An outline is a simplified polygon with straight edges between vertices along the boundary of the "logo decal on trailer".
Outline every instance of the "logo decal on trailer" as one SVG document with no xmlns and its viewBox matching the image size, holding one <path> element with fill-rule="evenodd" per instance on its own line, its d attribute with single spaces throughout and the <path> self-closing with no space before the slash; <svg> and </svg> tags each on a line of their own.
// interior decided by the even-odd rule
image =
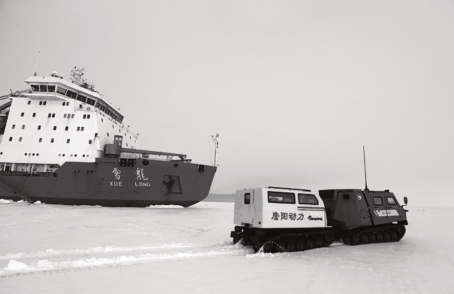
<svg viewBox="0 0 454 294">
<path fill-rule="evenodd" d="M 302 213 L 296 213 L 278 212 L 272 212 L 272 215 L 271 220 L 279 221 L 280 220 L 302 221 L 303 221 L 304 217 L 304 214 Z"/>
</svg>

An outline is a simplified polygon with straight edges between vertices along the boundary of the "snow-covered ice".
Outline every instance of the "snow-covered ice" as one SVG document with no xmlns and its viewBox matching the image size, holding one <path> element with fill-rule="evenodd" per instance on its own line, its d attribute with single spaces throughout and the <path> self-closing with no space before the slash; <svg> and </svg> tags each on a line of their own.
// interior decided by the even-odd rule
<svg viewBox="0 0 454 294">
<path fill-rule="evenodd" d="M 233 226 L 233 203 L 202 202 L 186 209 L 180 207 L 110 208 L 93 206 L 29 205 L 24 202 L 0 201 L 0 293 L 231 293 L 453 293 L 454 252 L 452 248 L 454 237 L 450 225 L 454 219 L 454 208 L 409 208 L 409 223 L 406 236 L 398 243 L 364 245 L 352 247 L 337 243 L 329 247 L 302 252 L 273 254 L 254 254 L 251 248 L 233 245 L 229 236 Z"/>
</svg>

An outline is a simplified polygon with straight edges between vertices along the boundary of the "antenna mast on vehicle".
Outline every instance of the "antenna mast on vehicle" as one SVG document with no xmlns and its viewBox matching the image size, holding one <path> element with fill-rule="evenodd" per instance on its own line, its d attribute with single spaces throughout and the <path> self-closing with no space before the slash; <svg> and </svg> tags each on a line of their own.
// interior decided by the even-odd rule
<svg viewBox="0 0 454 294">
<path fill-rule="evenodd" d="M 369 192 L 368 186 L 367 185 L 367 181 L 366 166 L 365 150 L 365 148 L 363 145 L 363 152 L 364 166 L 365 182 L 365 190 L 363 191 L 368 192 Z"/>
</svg>

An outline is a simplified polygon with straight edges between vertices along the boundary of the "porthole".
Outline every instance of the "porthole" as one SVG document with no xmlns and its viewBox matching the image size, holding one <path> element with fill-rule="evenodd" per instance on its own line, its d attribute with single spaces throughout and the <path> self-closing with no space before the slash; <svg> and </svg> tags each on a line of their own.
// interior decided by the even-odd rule
<svg viewBox="0 0 454 294">
<path fill-rule="evenodd" d="M 55 177 L 58 177 L 58 174 L 57 173 L 53 173 L 54 178 Z"/>
<path fill-rule="evenodd" d="M 148 165 L 149 163 L 149 161 L 147 160 L 143 160 L 143 165 Z"/>
<path fill-rule="evenodd" d="M 174 164 L 174 167 L 178 167 L 178 164 Z"/>
</svg>

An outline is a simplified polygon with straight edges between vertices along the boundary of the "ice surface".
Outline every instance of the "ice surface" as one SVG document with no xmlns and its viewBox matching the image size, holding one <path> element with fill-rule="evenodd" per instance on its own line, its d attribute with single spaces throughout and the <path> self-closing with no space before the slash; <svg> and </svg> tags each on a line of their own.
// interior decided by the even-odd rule
<svg viewBox="0 0 454 294">
<path fill-rule="evenodd" d="M 179 207 L 113 208 L 90 206 L 32 205 L 22 202 L 0 201 L 0 293 L 231 293 L 453 293 L 454 252 L 452 248 L 454 234 L 449 226 L 454 218 L 454 208 L 409 208 L 409 224 L 406 236 L 398 243 L 365 245 L 352 247 L 337 243 L 329 247 L 304 252 L 273 254 L 254 254 L 251 248 L 233 245 L 229 236 L 233 226 L 233 203 L 221 203 L 203 202 L 186 209 Z"/>
</svg>

